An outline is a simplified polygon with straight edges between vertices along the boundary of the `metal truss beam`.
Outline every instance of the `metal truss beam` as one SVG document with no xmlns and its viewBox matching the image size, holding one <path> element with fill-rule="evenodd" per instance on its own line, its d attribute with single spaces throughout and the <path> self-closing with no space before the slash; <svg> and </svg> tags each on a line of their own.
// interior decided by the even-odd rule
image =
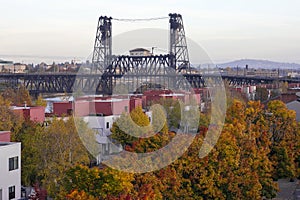
<svg viewBox="0 0 300 200">
<path fill-rule="evenodd" d="M 223 76 L 207 75 L 203 76 L 200 74 L 186 74 L 180 75 L 169 69 L 170 61 L 171 58 L 167 56 L 154 56 L 135 59 L 131 57 L 121 57 L 114 61 L 114 64 L 110 66 L 102 76 L 95 74 L 54 74 L 50 73 L 38 74 L 0 74 L 0 83 L 14 88 L 23 85 L 29 90 L 31 94 L 50 93 L 70 93 L 78 91 L 87 94 L 93 94 L 97 93 L 110 94 L 113 92 L 113 88 L 118 84 L 125 84 L 129 92 L 134 91 L 137 85 L 140 85 L 146 83 L 156 83 L 167 87 L 180 89 L 186 87 L 186 80 L 192 88 L 199 88 L 207 86 L 207 81 L 209 80 L 215 83 L 219 83 L 224 80 L 228 81 L 230 85 L 234 86 L 268 84 L 272 84 L 277 82 L 300 83 L 299 79 L 276 78 L 270 77 L 253 77 L 231 76 Z"/>
</svg>

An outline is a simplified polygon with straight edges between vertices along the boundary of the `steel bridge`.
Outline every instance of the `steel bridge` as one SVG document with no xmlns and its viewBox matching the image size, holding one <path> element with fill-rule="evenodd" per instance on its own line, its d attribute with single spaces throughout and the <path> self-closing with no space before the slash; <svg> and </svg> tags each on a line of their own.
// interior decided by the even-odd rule
<svg viewBox="0 0 300 200">
<path fill-rule="evenodd" d="M 5 84 L 11 87 L 17 87 L 21 85 L 25 86 L 29 90 L 31 94 L 36 95 L 43 93 L 71 93 L 75 91 L 82 92 L 85 94 L 91 94 L 100 93 L 94 91 L 99 91 L 100 87 L 107 88 L 106 92 L 103 93 L 108 95 L 113 86 L 113 82 L 103 82 L 103 78 L 97 74 L 64 73 L 35 73 L 33 74 L 0 74 L 0 83 Z M 214 75 L 205 75 L 204 77 L 200 74 L 184 74 L 183 77 L 190 83 L 191 87 L 196 88 L 206 87 L 206 80 L 211 79 L 218 82 L 226 80 L 232 85 L 248 85 L 271 84 L 278 82 L 299 83 L 300 80 L 283 78 L 259 77 L 229 76 L 222 75 L 220 80 L 220 76 Z M 107 75 L 104 79 L 122 78 L 122 74 L 117 74 L 115 75 Z M 163 75 L 157 75 L 153 76 L 149 75 L 146 79 L 150 80 L 151 78 L 155 79 L 159 78 L 165 80 Z M 141 78 L 137 75 L 129 75 L 128 78 L 134 78 L 138 79 Z M 173 77 L 176 77 L 175 73 Z"/>
<path fill-rule="evenodd" d="M 104 16 L 99 17 L 92 60 L 92 66 L 89 73 L 54 73 L 7 74 L 0 74 L 0 84 L 5 84 L 11 87 L 18 87 L 20 84 L 25 86 L 31 93 L 36 95 L 40 93 L 67 93 L 78 92 L 86 94 L 112 94 L 116 85 L 124 85 L 129 93 L 136 91 L 139 86 L 149 83 L 155 83 L 167 88 L 183 89 L 189 85 L 194 88 L 205 87 L 208 80 L 217 83 L 221 83 L 225 78 L 231 85 L 238 85 L 271 84 L 276 81 L 299 82 L 298 80 L 291 79 L 264 77 L 252 77 L 219 75 L 198 73 L 191 69 L 182 16 L 179 14 L 169 14 L 169 24 L 170 40 L 169 53 L 164 55 L 131 56 L 125 55 L 116 56 L 112 54 L 112 22 L 113 18 Z"/>
</svg>

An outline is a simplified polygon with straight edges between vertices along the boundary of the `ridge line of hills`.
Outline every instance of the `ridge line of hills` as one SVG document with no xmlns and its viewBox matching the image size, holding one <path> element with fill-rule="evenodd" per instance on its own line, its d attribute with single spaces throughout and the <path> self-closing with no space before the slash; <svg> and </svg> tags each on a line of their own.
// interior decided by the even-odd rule
<svg viewBox="0 0 300 200">
<path fill-rule="evenodd" d="M 230 62 L 217 64 L 218 67 L 224 68 L 229 67 L 234 68 L 238 66 L 240 68 L 245 68 L 247 64 L 248 66 L 248 68 L 255 68 L 274 69 L 292 69 L 297 70 L 295 69 L 300 69 L 300 64 L 296 63 L 280 62 L 276 62 L 267 60 L 251 59 L 241 59 L 239 60 L 232 61 Z"/>
</svg>

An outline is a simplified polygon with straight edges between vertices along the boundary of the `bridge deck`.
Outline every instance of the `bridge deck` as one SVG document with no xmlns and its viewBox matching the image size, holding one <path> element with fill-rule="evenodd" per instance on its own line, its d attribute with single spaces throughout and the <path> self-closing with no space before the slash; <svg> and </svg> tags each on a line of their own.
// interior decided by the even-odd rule
<svg viewBox="0 0 300 200">
<path fill-rule="evenodd" d="M 32 94 L 41 93 L 61 93 L 65 92 L 70 93 L 74 91 L 74 88 L 82 90 L 82 92 L 91 92 L 95 91 L 102 79 L 101 75 L 97 74 L 75 73 L 14 73 L 5 74 L 1 73 L 0 76 L 0 83 L 5 83 L 11 87 L 15 87 L 21 84 L 25 86 Z M 220 78 L 228 80 L 230 84 L 235 85 L 246 85 L 265 84 L 269 84 L 277 82 L 300 83 L 300 79 L 285 78 L 279 77 L 259 77 L 237 76 L 233 76 L 214 74 L 182 74 L 190 84 L 194 88 L 204 87 L 207 79 L 215 80 L 219 80 Z M 123 76 L 120 74 L 107 74 L 106 78 L 120 78 Z M 153 76 L 157 77 L 166 75 L 152 74 L 154 75 L 146 75 L 149 76 Z M 132 74 L 131 77 L 136 79 L 139 75 Z"/>
</svg>

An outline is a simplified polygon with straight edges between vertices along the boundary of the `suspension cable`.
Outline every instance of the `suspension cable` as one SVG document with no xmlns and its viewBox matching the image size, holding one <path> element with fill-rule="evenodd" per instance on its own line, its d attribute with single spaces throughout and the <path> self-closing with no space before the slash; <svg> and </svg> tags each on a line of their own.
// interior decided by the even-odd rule
<svg viewBox="0 0 300 200">
<path fill-rule="evenodd" d="M 149 21 L 158 20 L 167 19 L 170 17 L 156 17 L 154 18 L 147 18 L 133 19 L 126 19 L 112 18 L 112 20 L 127 22 L 132 22 L 145 21 Z"/>
</svg>

